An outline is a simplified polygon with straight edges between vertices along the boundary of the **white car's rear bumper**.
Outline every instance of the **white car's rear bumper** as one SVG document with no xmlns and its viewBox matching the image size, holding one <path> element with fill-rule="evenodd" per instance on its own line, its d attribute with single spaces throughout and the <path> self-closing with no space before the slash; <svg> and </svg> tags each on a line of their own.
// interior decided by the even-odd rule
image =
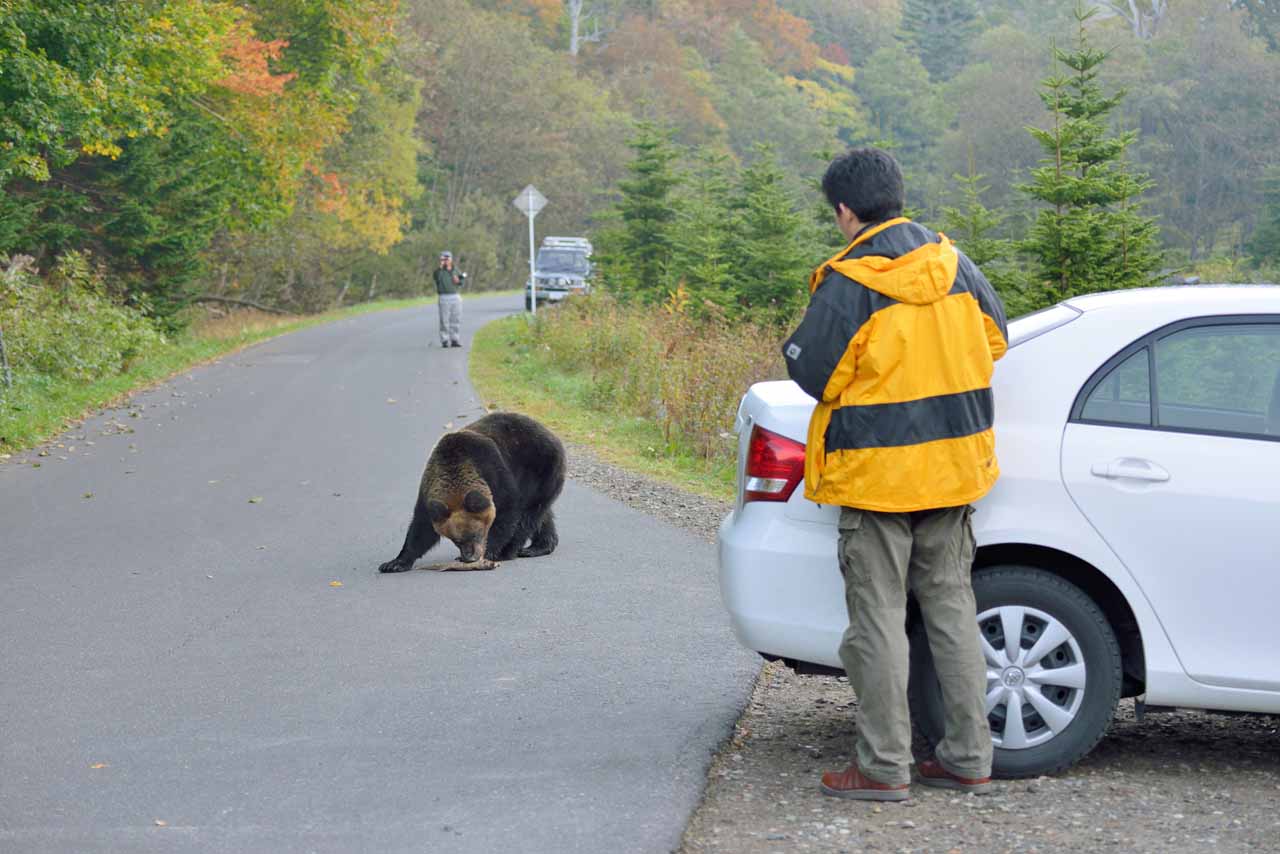
<svg viewBox="0 0 1280 854">
<path fill-rule="evenodd" d="M 793 520 L 780 512 L 777 504 L 749 502 L 725 518 L 718 532 L 720 591 L 737 637 L 746 647 L 768 655 L 840 668 L 838 645 L 848 623 L 842 579 L 836 554 L 836 530 L 831 525 Z"/>
</svg>

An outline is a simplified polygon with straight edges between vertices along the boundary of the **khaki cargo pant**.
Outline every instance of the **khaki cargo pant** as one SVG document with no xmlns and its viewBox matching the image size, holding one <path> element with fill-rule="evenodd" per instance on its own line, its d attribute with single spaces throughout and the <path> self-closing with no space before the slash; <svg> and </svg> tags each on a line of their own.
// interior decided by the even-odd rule
<svg viewBox="0 0 1280 854">
<path fill-rule="evenodd" d="M 986 671 L 975 620 L 976 606 L 970 576 L 975 547 L 968 506 L 906 513 L 885 513 L 843 507 L 839 521 L 839 555 L 850 622 L 841 642 L 840 656 L 858 700 L 856 762 L 864 775 L 883 784 L 898 785 L 910 782 L 911 732 L 907 695 L 909 652 L 905 624 L 908 589 L 915 594 L 923 615 L 945 706 L 945 735 L 936 750 L 936 758 L 947 771 L 969 778 L 989 777 L 992 759 L 992 743 L 985 709 Z"/>
</svg>

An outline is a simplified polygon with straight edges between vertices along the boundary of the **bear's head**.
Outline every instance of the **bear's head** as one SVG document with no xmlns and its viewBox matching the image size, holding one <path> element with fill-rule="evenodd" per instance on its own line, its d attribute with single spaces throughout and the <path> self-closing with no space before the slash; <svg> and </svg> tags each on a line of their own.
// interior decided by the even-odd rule
<svg viewBox="0 0 1280 854">
<path fill-rule="evenodd" d="M 449 496 L 448 500 L 433 498 L 427 501 L 428 514 L 435 531 L 442 537 L 451 540 L 459 549 L 461 562 L 470 563 L 484 559 L 488 532 L 496 516 L 496 509 L 487 485 L 482 481 L 460 495 Z"/>
</svg>

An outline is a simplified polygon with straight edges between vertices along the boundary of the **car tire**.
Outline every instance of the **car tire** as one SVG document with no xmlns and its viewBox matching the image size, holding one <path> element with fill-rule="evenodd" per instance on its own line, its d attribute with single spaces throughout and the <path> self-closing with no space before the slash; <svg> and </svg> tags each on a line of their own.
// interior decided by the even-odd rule
<svg viewBox="0 0 1280 854">
<path fill-rule="evenodd" d="M 993 690 L 1001 691 L 989 717 L 994 742 L 993 777 L 1020 778 L 1058 772 L 1075 763 L 1098 744 L 1112 718 L 1121 693 L 1122 661 L 1116 636 L 1100 607 L 1078 587 L 1054 574 L 1033 567 L 1008 565 L 984 568 L 972 573 L 980 630 L 985 638 L 989 696 Z M 909 693 L 912 719 L 931 749 L 942 739 L 944 725 L 942 697 L 923 621 L 915 620 L 911 630 L 911 666 Z M 1020 659 L 1050 632 L 1053 640 L 1065 635 L 1065 640 L 1050 648 L 1025 669 L 1011 664 L 1010 655 Z M 1004 627 L 1017 621 L 1023 629 L 1015 652 L 1004 644 Z M 1022 731 L 1008 727 L 1010 708 L 1021 711 Z M 1025 700 L 1034 690 L 1038 707 Z M 1053 669 L 1071 667 L 1056 678 Z"/>
<path fill-rule="evenodd" d="M 527 294 L 524 299 L 525 305 L 525 309 L 527 312 L 533 310 L 533 301 Z"/>
</svg>

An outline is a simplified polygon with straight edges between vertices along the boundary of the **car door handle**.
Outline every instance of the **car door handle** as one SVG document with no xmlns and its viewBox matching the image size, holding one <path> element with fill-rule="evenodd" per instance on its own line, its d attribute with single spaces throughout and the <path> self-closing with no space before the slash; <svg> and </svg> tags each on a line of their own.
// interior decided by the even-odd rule
<svg viewBox="0 0 1280 854">
<path fill-rule="evenodd" d="M 1107 463 L 1096 463 L 1091 466 L 1091 473 L 1095 476 L 1110 479 L 1124 479 L 1154 482 L 1168 482 L 1171 478 L 1170 473 L 1162 467 L 1149 460 L 1137 458 L 1120 458 Z"/>
</svg>

